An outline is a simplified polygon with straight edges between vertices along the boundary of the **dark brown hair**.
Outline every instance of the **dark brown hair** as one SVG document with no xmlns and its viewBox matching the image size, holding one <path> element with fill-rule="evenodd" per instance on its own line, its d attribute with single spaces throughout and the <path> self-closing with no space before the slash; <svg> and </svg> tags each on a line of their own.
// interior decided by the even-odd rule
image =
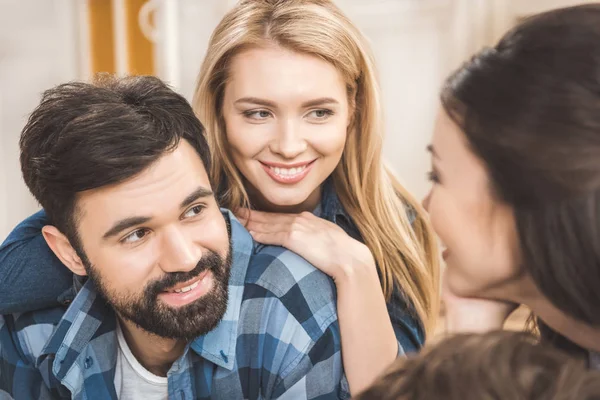
<svg viewBox="0 0 600 400">
<path fill-rule="evenodd" d="M 525 400 L 574 399 L 583 400 L 600 399 L 600 372 L 586 370 L 584 363 L 571 358 L 565 353 L 550 346 L 540 345 L 535 337 L 527 333 L 499 331 L 482 335 L 476 334 L 462 334 L 451 337 L 410 358 L 397 360 L 393 366 L 368 389 L 357 397 L 356 400 L 435 400 L 439 399 L 452 400 L 477 400 L 488 399 Z"/>
<path fill-rule="evenodd" d="M 554 10 L 529 18 L 512 30 L 493 48 L 482 51 L 447 80 L 441 98 L 445 110 L 462 129 L 473 151 L 484 161 L 491 178 L 493 191 L 497 198 L 513 207 L 518 231 L 522 264 L 544 295 L 565 313 L 590 325 L 600 326 L 600 4 Z"/>
<path fill-rule="evenodd" d="M 206 169 L 210 171 L 210 155 L 203 128 L 187 101 L 157 78 L 148 76 L 118 78 L 107 75 L 99 75 L 93 83 L 73 82 L 60 85 L 48 90 L 43 94 L 41 102 L 31 115 L 22 133 L 20 141 L 22 173 L 28 188 L 45 210 L 51 223 L 67 236 L 76 249 L 79 243 L 76 226 L 76 195 L 80 192 L 122 182 L 138 174 L 161 157 L 166 152 L 173 150 L 182 139 L 188 141 L 198 153 Z"/>
</svg>

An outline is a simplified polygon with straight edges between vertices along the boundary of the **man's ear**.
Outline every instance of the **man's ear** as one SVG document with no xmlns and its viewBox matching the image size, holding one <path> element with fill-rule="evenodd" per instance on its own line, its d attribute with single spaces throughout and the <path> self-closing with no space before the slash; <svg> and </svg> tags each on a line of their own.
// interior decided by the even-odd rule
<svg viewBox="0 0 600 400">
<path fill-rule="evenodd" d="M 87 275 L 84 264 L 73 247 L 72 246 L 66 236 L 59 231 L 56 227 L 49 225 L 42 227 L 42 233 L 46 242 L 50 248 L 63 264 L 69 268 L 74 274 L 82 276 Z"/>
</svg>

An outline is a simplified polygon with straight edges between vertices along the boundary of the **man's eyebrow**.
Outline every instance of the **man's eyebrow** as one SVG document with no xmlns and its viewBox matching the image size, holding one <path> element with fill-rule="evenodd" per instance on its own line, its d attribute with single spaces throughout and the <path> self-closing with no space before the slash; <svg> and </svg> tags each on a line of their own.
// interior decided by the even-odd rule
<svg viewBox="0 0 600 400">
<path fill-rule="evenodd" d="M 125 218 L 115 223 L 103 236 L 104 240 L 108 239 L 117 235 L 121 232 L 135 226 L 144 224 L 151 220 L 151 217 L 143 216 L 135 216 L 133 217 Z M 180 208 L 184 208 L 188 206 L 198 199 L 213 196 L 213 192 L 205 187 L 199 187 L 187 196 L 180 204 Z"/>
<path fill-rule="evenodd" d="M 134 226 L 141 225 L 147 223 L 152 217 L 138 216 L 134 216 L 136 217 L 131 217 L 123 219 L 117 222 L 103 235 L 103 239 L 106 240 L 117 235 L 121 232 Z"/>
<path fill-rule="evenodd" d="M 210 190 L 204 187 L 200 187 L 190 194 L 181 202 L 180 207 L 180 208 L 184 208 L 188 206 L 198 199 L 209 197 L 213 196 L 213 192 Z"/>
</svg>

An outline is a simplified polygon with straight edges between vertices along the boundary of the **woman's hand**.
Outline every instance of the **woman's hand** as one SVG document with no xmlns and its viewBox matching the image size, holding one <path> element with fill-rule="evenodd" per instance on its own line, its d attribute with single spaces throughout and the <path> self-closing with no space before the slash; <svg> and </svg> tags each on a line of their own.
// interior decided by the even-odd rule
<svg viewBox="0 0 600 400">
<path fill-rule="evenodd" d="M 366 245 L 352 238 L 337 225 L 307 212 L 292 214 L 269 213 L 245 209 L 240 209 L 236 216 L 246 227 L 256 241 L 265 244 L 282 246 L 300 255 L 317 268 L 332 277 L 336 282 L 346 279 L 358 269 L 366 268 L 376 272 L 374 258 Z"/>
<path fill-rule="evenodd" d="M 518 308 L 519 304 L 490 299 L 461 297 L 453 293 L 448 284 L 447 279 L 447 274 L 444 274 L 442 286 L 442 300 L 444 304 L 445 310 L 446 333 L 459 333 L 464 332 L 481 333 L 495 330 L 502 329 L 505 321 L 510 315 L 514 311 Z"/>
<path fill-rule="evenodd" d="M 367 246 L 349 236 L 337 225 L 307 212 L 299 214 L 280 214 L 251 211 L 245 209 L 238 212 L 238 217 L 246 226 L 256 241 L 266 244 L 282 246 L 298 254 L 319 269 L 333 278 L 336 284 L 338 318 L 340 326 L 344 369 L 353 394 L 363 391 L 394 361 L 398 353 L 398 344 L 388 312 L 373 256 Z"/>
</svg>

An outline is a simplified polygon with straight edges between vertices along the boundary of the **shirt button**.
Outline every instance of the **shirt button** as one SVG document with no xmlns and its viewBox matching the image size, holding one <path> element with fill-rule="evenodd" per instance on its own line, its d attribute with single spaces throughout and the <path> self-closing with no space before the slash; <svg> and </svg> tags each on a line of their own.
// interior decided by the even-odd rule
<svg viewBox="0 0 600 400">
<path fill-rule="evenodd" d="M 84 365 L 85 369 L 89 369 L 93 364 L 93 358 L 91 357 L 87 357 L 85 360 Z"/>
<path fill-rule="evenodd" d="M 222 349 L 220 352 L 220 354 L 225 363 L 228 363 L 228 357 L 224 352 Z"/>
</svg>

